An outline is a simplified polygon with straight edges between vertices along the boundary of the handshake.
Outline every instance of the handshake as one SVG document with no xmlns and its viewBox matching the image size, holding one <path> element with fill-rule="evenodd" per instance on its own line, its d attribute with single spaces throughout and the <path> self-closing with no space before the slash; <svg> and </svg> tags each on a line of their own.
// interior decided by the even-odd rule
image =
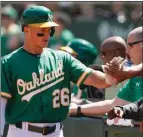
<svg viewBox="0 0 143 137">
<path fill-rule="evenodd" d="M 110 85 L 114 85 L 118 84 L 118 83 L 123 81 L 124 80 L 128 78 L 127 72 L 128 70 L 123 67 L 125 62 L 125 60 L 123 58 L 119 57 L 115 57 L 109 62 L 111 63 L 107 63 L 104 65 L 102 65 L 103 70 L 105 74 L 105 79 L 106 83 L 108 83 Z"/>
</svg>

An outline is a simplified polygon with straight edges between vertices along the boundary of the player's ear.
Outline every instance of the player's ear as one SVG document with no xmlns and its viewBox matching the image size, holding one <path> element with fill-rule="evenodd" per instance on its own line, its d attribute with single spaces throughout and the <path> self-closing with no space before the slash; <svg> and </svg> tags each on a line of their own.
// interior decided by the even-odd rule
<svg viewBox="0 0 143 137">
<path fill-rule="evenodd" d="M 26 26 L 24 26 L 24 32 L 28 32 L 28 27 Z"/>
</svg>

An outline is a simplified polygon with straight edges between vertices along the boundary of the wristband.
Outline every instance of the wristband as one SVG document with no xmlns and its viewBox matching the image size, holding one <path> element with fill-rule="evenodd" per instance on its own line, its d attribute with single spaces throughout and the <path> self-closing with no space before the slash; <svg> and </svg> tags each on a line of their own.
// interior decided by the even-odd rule
<svg viewBox="0 0 143 137">
<path fill-rule="evenodd" d="M 82 116 L 83 114 L 81 112 L 81 106 L 78 106 L 77 109 L 77 114 L 78 116 Z"/>
</svg>

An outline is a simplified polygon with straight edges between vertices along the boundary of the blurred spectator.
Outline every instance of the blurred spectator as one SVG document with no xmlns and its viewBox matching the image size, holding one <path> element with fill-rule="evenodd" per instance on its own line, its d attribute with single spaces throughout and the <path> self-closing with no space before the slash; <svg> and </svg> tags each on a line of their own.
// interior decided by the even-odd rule
<svg viewBox="0 0 143 137">
<path fill-rule="evenodd" d="M 11 34 L 12 35 L 16 34 L 20 32 L 20 28 L 16 23 L 17 16 L 17 12 L 14 8 L 9 5 L 8 6 L 2 7 L 2 20 L 1 24 L 2 22 L 1 26 L 2 24 L 1 31 L 1 35 Z"/>
<path fill-rule="evenodd" d="M 68 29 L 71 24 L 71 20 L 70 18 L 66 13 L 62 12 L 55 12 L 53 15 L 54 19 L 54 23 L 55 22 L 61 26 L 57 27 L 54 35 L 51 39 L 50 37 L 49 48 L 55 49 L 59 49 L 60 46 L 63 45 L 61 46 L 66 46 L 66 44 L 74 38 L 74 37 L 73 33 L 69 30 L 68 31 L 67 27 Z"/>
<path fill-rule="evenodd" d="M 126 19 L 126 13 L 124 5 L 126 3 L 122 2 L 113 2 L 112 5 L 112 13 L 111 11 L 112 15 L 111 13 L 111 18 L 117 18 L 119 20 L 121 17 L 124 22 Z"/>
<path fill-rule="evenodd" d="M 79 3 L 80 12 L 81 12 L 79 16 L 76 17 L 76 20 L 84 20 L 85 21 L 90 20 L 94 20 L 95 18 L 94 6 L 94 2 L 81 2 L 83 3 Z"/>
<path fill-rule="evenodd" d="M 136 26 L 134 27 L 141 26 L 143 25 L 143 23 L 142 25 L 143 21 L 143 15 L 142 11 L 143 9 L 142 4 L 135 4 L 135 6 L 134 6 L 132 11 L 131 12 L 130 17 L 131 15 L 131 19 L 135 24 Z M 140 19 L 140 20 L 139 21 L 139 19 Z"/>
<path fill-rule="evenodd" d="M 21 30 L 20 26 L 16 24 L 17 14 L 17 12 L 12 6 L 8 5 L 9 6 L 2 7 L 2 17 L 1 15 L 2 20 L 1 25 L 2 25 L 1 30 L 1 45 L 2 43 L 1 50 L 1 56 L 3 56 L 9 53 L 15 49 L 19 47 L 19 35 L 21 31 Z"/>
</svg>

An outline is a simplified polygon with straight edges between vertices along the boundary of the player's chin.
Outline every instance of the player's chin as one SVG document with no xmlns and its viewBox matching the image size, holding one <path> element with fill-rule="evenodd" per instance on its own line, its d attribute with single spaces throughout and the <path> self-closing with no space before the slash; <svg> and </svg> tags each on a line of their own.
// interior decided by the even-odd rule
<svg viewBox="0 0 143 137">
<path fill-rule="evenodd" d="M 48 46 L 48 43 L 46 42 L 42 42 L 41 46 L 40 44 L 41 48 L 44 48 Z"/>
</svg>

